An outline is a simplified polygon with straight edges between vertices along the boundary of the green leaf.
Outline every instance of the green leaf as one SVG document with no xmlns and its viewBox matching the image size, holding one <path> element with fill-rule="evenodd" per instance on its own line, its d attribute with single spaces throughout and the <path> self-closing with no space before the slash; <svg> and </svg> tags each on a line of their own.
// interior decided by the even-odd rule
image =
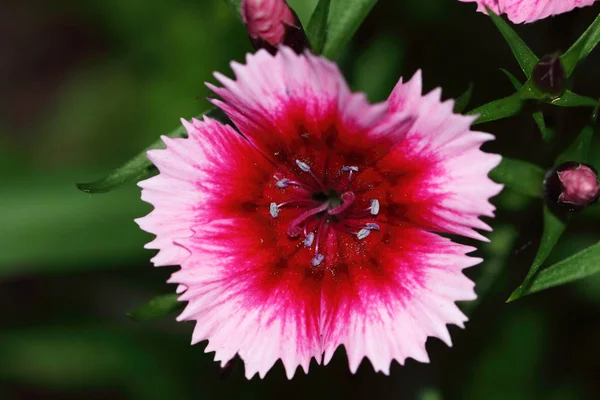
<svg viewBox="0 0 600 400">
<path fill-rule="evenodd" d="M 528 79 L 530 77 L 535 66 L 539 60 L 537 56 L 533 52 L 504 19 L 500 17 L 488 8 L 488 12 L 492 20 L 503 36 L 509 45 L 513 54 L 518 62 L 521 68 L 527 77 Z"/>
<path fill-rule="evenodd" d="M 551 104 L 562 107 L 596 107 L 598 104 L 598 100 L 590 97 L 580 95 L 573 92 L 567 89 L 561 96 L 551 101 Z"/>
<path fill-rule="evenodd" d="M 148 150 L 164 148 L 164 144 L 160 138 L 136 156 L 107 176 L 91 183 L 81 183 L 77 184 L 78 189 L 84 192 L 92 194 L 105 193 L 119 188 L 127 184 L 138 182 L 154 175 L 157 170 L 147 157 L 146 154 Z M 179 137 L 180 138 L 188 136 L 183 126 L 179 126 L 165 136 L 173 138 Z M 215 109 L 212 109 L 196 117 L 201 119 L 203 115 L 218 117 L 220 112 Z"/>
<path fill-rule="evenodd" d="M 467 113 L 470 115 L 479 115 L 479 118 L 473 123 L 474 125 L 497 120 L 513 116 L 518 114 L 522 108 L 524 103 L 520 93 L 514 93 L 513 95 L 497 100 L 491 102 L 481 106 Z"/>
<path fill-rule="evenodd" d="M 542 111 L 538 111 L 531 114 L 542 135 L 543 141 L 547 143 L 551 140 L 554 135 L 554 129 L 547 127 L 545 121 L 544 116 Z"/>
<path fill-rule="evenodd" d="M 544 261 L 545 261 L 563 233 L 569 220 L 569 216 L 562 218 L 556 215 L 546 206 L 544 208 L 544 229 L 539 249 L 532 265 L 523 283 L 509 297 L 508 302 L 513 301 L 527 294 L 531 289 L 532 283 Z M 592 141 L 595 130 L 599 107 L 597 106 L 593 112 L 589 122 L 572 144 L 556 159 L 555 166 L 569 161 L 587 162 Z"/>
<path fill-rule="evenodd" d="M 570 77 L 578 64 L 587 57 L 600 41 L 600 15 L 598 15 L 594 21 L 574 44 L 560 57 L 567 77 Z"/>
<path fill-rule="evenodd" d="M 522 84 L 512 73 L 505 69 L 501 68 L 500 69 L 508 78 L 513 86 L 517 91 L 520 90 L 523 85 Z"/>
<path fill-rule="evenodd" d="M 340 13 L 330 18 L 330 24 L 328 30 L 327 40 L 324 49 L 323 54 L 330 59 L 338 56 L 344 46 L 352 37 L 377 2 L 377 0 L 341 0 L 337 3 L 339 4 Z"/>
<path fill-rule="evenodd" d="M 310 19 L 307 29 L 307 34 L 314 53 L 317 54 L 321 54 L 327 38 L 327 26 L 331 0 L 320 0 L 317 5 Z"/>
<path fill-rule="evenodd" d="M 545 171 L 538 166 L 524 161 L 504 157 L 500 165 L 490 172 L 490 177 L 496 182 L 501 183 L 514 190 L 524 195 L 541 198 L 542 196 L 543 182 Z"/>
<path fill-rule="evenodd" d="M 600 272 L 600 242 L 570 257 L 544 269 L 534 277 L 529 287 L 520 294 L 523 296 L 568 283 L 585 278 Z"/>
<path fill-rule="evenodd" d="M 533 263 L 524 281 L 509 297 L 508 302 L 516 300 L 522 297 L 530 289 L 533 277 L 534 277 L 555 246 L 562 235 L 566 227 L 566 222 L 557 216 L 546 206 L 544 206 L 543 218 L 544 220 L 544 228 L 540 245 Z"/>
<path fill-rule="evenodd" d="M 157 296 L 152 299 L 146 304 L 134 311 L 127 314 L 131 319 L 139 322 L 148 321 L 164 317 L 170 314 L 179 308 L 183 304 L 177 301 L 179 294 L 166 294 Z"/>
<path fill-rule="evenodd" d="M 241 20 L 242 19 L 241 12 L 241 0 L 225 0 L 225 2 L 236 16 L 237 18 Z"/>
<path fill-rule="evenodd" d="M 463 113 L 466 108 L 471 100 L 474 88 L 474 85 L 471 81 L 466 91 L 459 96 L 456 100 L 454 108 L 454 112 L 457 113 Z"/>
<path fill-rule="evenodd" d="M 569 147 L 559 155 L 556 161 L 556 166 L 565 162 L 574 161 L 584 163 L 588 162 L 593 137 L 596 130 L 596 124 L 598 115 L 598 111 L 600 106 L 596 106 L 588 122 L 579 135 Z"/>
<path fill-rule="evenodd" d="M 550 141 L 553 136 L 554 132 L 553 128 L 548 128 L 545 123 L 544 116 L 542 111 L 537 111 L 532 114 L 532 116 L 542 135 L 542 139 L 546 142 Z M 516 90 L 520 91 L 523 85 L 519 81 L 513 74 L 506 70 L 501 68 L 501 70 L 509 79 Z"/>
</svg>

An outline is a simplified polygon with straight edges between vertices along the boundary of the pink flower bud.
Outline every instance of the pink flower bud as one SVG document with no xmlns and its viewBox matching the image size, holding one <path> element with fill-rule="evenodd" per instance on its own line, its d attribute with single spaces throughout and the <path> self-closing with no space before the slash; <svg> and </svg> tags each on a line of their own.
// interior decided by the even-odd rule
<svg viewBox="0 0 600 400">
<path fill-rule="evenodd" d="M 282 44 L 290 47 L 300 54 L 305 49 L 310 47 L 308 40 L 300 22 L 296 14 L 288 5 L 285 0 L 241 0 L 241 12 L 243 20 L 247 28 L 250 39 L 256 49 L 264 48 L 274 54 L 278 46 Z"/>
<path fill-rule="evenodd" d="M 594 168 L 588 165 L 573 162 L 569 162 L 560 165 L 548 175 L 545 183 L 546 187 L 546 193 L 549 200 L 561 207 L 568 209 L 568 211 L 578 211 L 590 205 L 596 201 L 600 195 L 600 187 L 598 181 L 598 176 Z"/>
</svg>

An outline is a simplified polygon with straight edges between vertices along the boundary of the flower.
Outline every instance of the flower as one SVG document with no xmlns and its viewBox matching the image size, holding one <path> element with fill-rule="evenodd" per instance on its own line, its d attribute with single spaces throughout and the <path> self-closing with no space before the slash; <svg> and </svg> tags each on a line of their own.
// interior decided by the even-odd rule
<svg viewBox="0 0 600 400">
<path fill-rule="evenodd" d="M 240 7 L 243 21 L 247 28 L 249 37 L 255 49 L 259 49 L 264 48 L 273 54 L 277 51 L 277 47 L 282 44 L 290 47 L 298 53 L 310 48 L 308 39 L 300 21 L 296 14 L 288 5 L 285 0 L 242 0 Z"/>
<path fill-rule="evenodd" d="M 555 204 L 570 211 L 579 211 L 592 204 L 597 201 L 600 195 L 600 189 L 597 172 L 592 166 L 575 162 L 566 162 L 551 170 L 547 175 L 544 184 L 546 198 L 550 201 L 551 204 Z"/>
<path fill-rule="evenodd" d="M 476 2 L 478 5 L 477 11 L 487 13 L 486 6 L 498 14 L 506 14 L 509 20 L 515 23 L 531 23 L 552 16 L 572 11 L 573 9 L 591 5 L 597 0 L 458 0 L 462 2 Z"/>
<path fill-rule="evenodd" d="M 156 266 L 181 265 L 168 282 L 179 284 L 180 300 L 189 303 L 178 319 L 196 321 L 191 343 L 209 340 L 206 352 L 215 352 L 215 359 L 224 365 L 237 354 L 244 360 L 248 379 L 258 373 L 262 377 L 280 358 L 290 379 L 299 365 L 307 372 L 311 359 L 327 364 L 340 344 L 346 348 L 351 371 L 355 372 L 364 357 L 368 357 L 376 370 L 388 373 L 392 359 L 402 363 L 409 357 L 427 363 L 426 338 L 433 335 L 452 345 L 446 324 L 463 325 L 466 319 L 454 302 L 475 299 L 474 285 L 461 271 L 482 261 L 465 255 L 476 249 L 450 241 L 433 231 L 486 240 L 476 229 L 490 230 L 478 217 L 493 216 L 494 207 L 487 200 L 502 189 L 486 176 L 499 162 L 501 157 L 481 152 L 479 146 L 494 136 L 469 130 L 474 118 L 453 114 L 453 101 L 440 102 L 440 89 L 422 96 L 420 71 L 407 84 L 400 81 L 387 102 L 370 106 L 363 94 L 352 94 L 335 64 L 309 53 L 298 55 L 283 46 L 275 57 L 263 50 L 247 57 L 246 65 L 231 63 L 237 80 L 214 74 L 224 87 L 207 84 L 222 100 L 213 100 L 243 134 L 212 119 L 183 121 L 190 138 L 184 139 L 163 138 L 167 149 L 147 152 L 161 174 L 140 183 L 143 199 L 156 207 L 150 214 L 136 222 L 157 238 L 146 247 L 160 251 L 153 261 Z"/>
</svg>

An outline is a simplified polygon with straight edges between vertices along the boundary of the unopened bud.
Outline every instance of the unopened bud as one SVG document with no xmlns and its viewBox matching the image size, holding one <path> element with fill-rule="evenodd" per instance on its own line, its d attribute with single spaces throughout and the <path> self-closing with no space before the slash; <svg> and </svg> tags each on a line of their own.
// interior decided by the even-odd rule
<svg viewBox="0 0 600 400">
<path fill-rule="evenodd" d="M 241 12 L 243 20 L 247 28 L 250 40 L 257 50 L 263 48 L 275 55 L 278 45 L 285 45 L 291 48 L 298 53 L 302 53 L 306 49 L 310 49 L 310 45 L 308 39 L 299 19 L 296 14 L 289 6 L 285 0 L 241 0 Z"/>
<path fill-rule="evenodd" d="M 565 73 L 564 68 L 560 59 L 560 54 L 556 53 L 554 54 L 548 55 L 541 58 L 533 69 L 532 80 L 537 88 L 546 93 L 553 95 L 558 95 L 562 93 L 565 85 Z"/>
<path fill-rule="evenodd" d="M 594 168 L 588 165 L 574 162 L 567 162 L 550 171 L 547 175 L 544 184 L 545 196 L 549 202 L 569 211 L 579 211 L 592 204 L 597 201 L 600 195 L 600 189 L 597 172 Z"/>
</svg>

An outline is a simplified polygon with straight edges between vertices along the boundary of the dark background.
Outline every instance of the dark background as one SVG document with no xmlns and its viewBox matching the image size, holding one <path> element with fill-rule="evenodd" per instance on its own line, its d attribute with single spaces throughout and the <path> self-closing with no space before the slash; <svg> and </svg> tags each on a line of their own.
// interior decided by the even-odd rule
<svg viewBox="0 0 600 400">
<path fill-rule="evenodd" d="M 205 81 L 214 81 L 210 72 L 217 70 L 231 75 L 227 62 L 241 59 L 251 49 L 242 25 L 221 0 L 90 0 L 68 1 L 21 0 L 4 4 L 0 13 L 0 399 L 76 399 L 383 398 L 432 400 L 451 399 L 600 399 L 600 276 L 505 304 L 505 299 L 524 277 L 533 258 L 541 232 L 541 201 L 525 198 L 508 190 L 494 200 L 499 208 L 490 244 L 478 245 L 485 262 L 468 272 L 477 282 L 478 302 L 463 304 L 471 319 L 465 331 L 452 326 L 453 349 L 434 338 L 427 343 L 432 362 L 426 365 L 409 360 L 403 368 L 394 363 L 390 377 L 375 373 L 365 360 L 356 375 L 349 374 L 344 350 L 339 350 L 329 367 L 312 365 L 308 377 L 300 371 L 290 383 L 278 363 L 265 379 L 245 380 L 241 362 L 225 380 L 203 345 L 189 346 L 193 324 L 175 322 L 173 316 L 154 322 L 134 322 L 125 315 L 156 295 L 175 291 L 165 281 L 174 268 L 153 269 L 149 261 L 153 253 L 141 247 L 152 238 L 138 229 L 132 219 L 145 215 L 151 207 L 139 200 L 140 190 L 133 185 L 108 194 L 88 195 L 76 190 L 75 183 L 100 178 L 179 123 L 179 118 L 197 115 L 207 107 Z M 471 107 L 511 94 L 511 84 L 498 69 L 503 66 L 522 78 L 517 65 L 489 18 L 474 11 L 476 6 L 452 0 L 381 0 L 340 59 L 341 68 L 354 89 L 366 91 L 373 102 L 384 99 L 400 76 L 408 77 L 422 68 L 426 89 L 443 86 L 445 97 L 458 97 L 472 81 L 476 87 Z M 479 127 L 498 136 L 487 150 L 549 166 L 558 149 L 579 133 L 590 109 L 547 109 L 547 122 L 556 127 L 558 143 L 546 148 L 528 114 Z M 539 56 L 568 47 L 600 11 L 600 4 L 517 29 Z M 600 205 L 577 216 L 548 262 L 556 261 L 600 240 Z M 573 86 L 580 94 L 600 97 L 599 48 L 577 71 Z M 289 0 L 306 25 L 315 0 Z M 593 150 L 595 168 L 600 167 L 598 135 Z"/>
</svg>

